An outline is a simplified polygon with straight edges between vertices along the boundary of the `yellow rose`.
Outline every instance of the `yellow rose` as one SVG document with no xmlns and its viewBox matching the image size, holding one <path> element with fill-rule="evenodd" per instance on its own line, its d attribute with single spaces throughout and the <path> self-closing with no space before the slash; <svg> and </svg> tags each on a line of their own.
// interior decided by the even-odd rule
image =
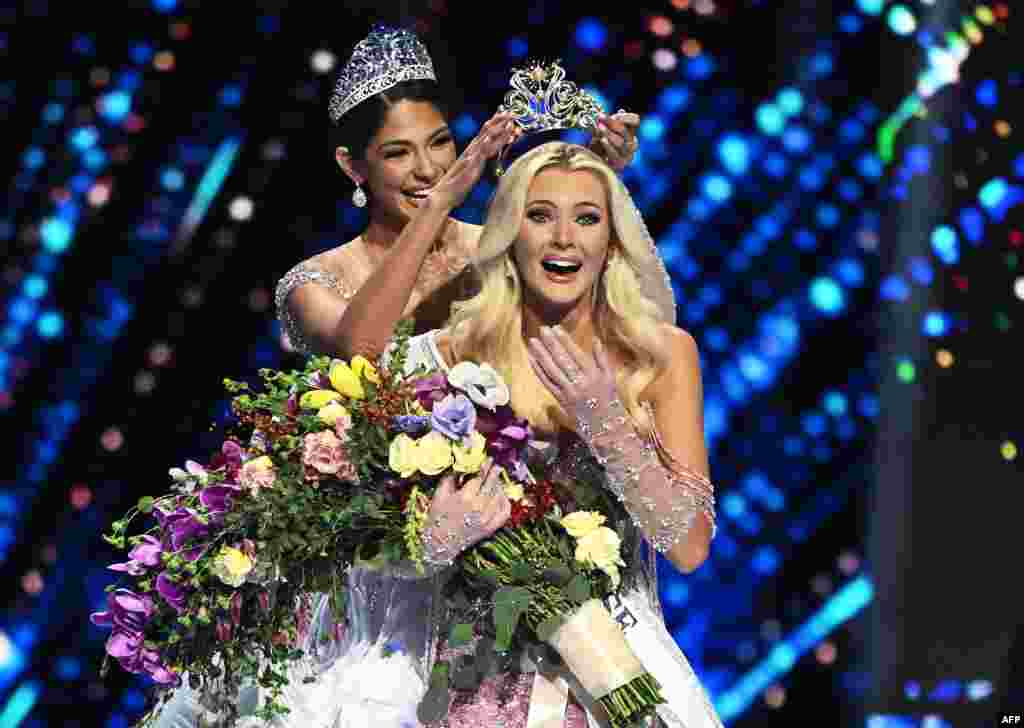
<svg viewBox="0 0 1024 728">
<path fill-rule="evenodd" d="M 467 473 L 477 473 L 486 459 L 485 449 L 487 440 L 478 432 L 474 431 L 470 436 L 471 441 L 468 447 L 459 442 L 453 443 L 452 448 L 454 459 L 453 469 L 458 472 Z"/>
<path fill-rule="evenodd" d="M 348 411 L 338 401 L 333 401 L 320 409 L 317 414 L 320 420 L 326 424 L 331 426 L 335 425 L 338 419 L 349 417 Z"/>
<path fill-rule="evenodd" d="M 561 524 L 573 538 L 579 539 L 592 532 L 599 527 L 606 521 L 605 516 L 597 512 L 583 511 L 577 511 L 564 516 L 561 521 Z"/>
<path fill-rule="evenodd" d="M 227 546 L 223 546 L 211 564 L 211 571 L 226 584 L 236 588 L 242 585 L 254 567 L 254 561 L 241 550 Z"/>
<path fill-rule="evenodd" d="M 353 399 L 365 399 L 365 392 L 359 377 L 346 363 L 338 361 L 330 368 L 329 377 L 332 385 L 339 392 Z"/>
<path fill-rule="evenodd" d="M 321 409 L 331 402 L 342 398 L 338 392 L 327 390 L 312 390 L 302 395 L 299 402 L 300 406 L 304 409 Z"/>
<path fill-rule="evenodd" d="M 432 431 L 417 441 L 416 453 L 417 459 L 417 468 L 426 475 L 437 475 L 453 465 L 453 454 L 451 445 L 447 437 L 438 431 Z"/>
<path fill-rule="evenodd" d="M 577 540 L 575 559 L 580 562 L 589 562 L 612 578 L 613 586 L 617 587 L 619 582 L 618 566 L 626 566 L 620 554 L 621 540 L 617 533 L 611 529 L 603 526 L 599 526 Z"/>
<path fill-rule="evenodd" d="M 381 384 L 379 374 L 373 365 L 364 357 L 358 355 L 352 358 L 350 367 L 355 374 L 362 377 L 375 384 Z"/>
<path fill-rule="evenodd" d="M 417 442 L 405 433 L 400 433 L 391 443 L 389 449 L 389 467 L 403 478 L 411 477 L 417 471 L 417 453 L 418 447 Z"/>
</svg>

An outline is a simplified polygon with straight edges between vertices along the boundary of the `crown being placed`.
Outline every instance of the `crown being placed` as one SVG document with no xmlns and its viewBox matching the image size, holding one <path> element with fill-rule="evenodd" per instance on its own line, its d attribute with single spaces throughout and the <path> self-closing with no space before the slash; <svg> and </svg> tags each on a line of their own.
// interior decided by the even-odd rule
<svg viewBox="0 0 1024 728">
<path fill-rule="evenodd" d="M 361 102 L 402 82 L 413 80 L 436 80 L 432 60 L 425 46 L 412 31 L 384 26 L 376 26 L 366 38 L 356 44 L 350 59 L 340 72 L 329 102 L 329 117 L 336 122 L 346 113 Z"/>
<path fill-rule="evenodd" d="M 596 129 L 598 116 L 604 112 L 597 99 L 587 91 L 578 88 L 576 84 L 565 80 L 566 71 L 556 62 L 546 64 L 536 61 L 521 69 L 515 69 L 510 80 L 511 90 L 507 93 L 499 111 L 513 114 L 515 123 L 528 133 L 557 129 L 577 128 L 591 130 Z"/>
</svg>

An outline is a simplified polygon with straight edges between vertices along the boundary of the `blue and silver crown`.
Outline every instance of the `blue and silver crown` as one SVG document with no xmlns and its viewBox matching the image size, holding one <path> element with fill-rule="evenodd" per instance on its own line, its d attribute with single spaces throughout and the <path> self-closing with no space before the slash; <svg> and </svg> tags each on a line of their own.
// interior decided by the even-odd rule
<svg viewBox="0 0 1024 728">
<path fill-rule="evenodd" d="M 557 129 L 577 128 L 591 130 L 596 129 L 598 116 L 603 112 L 600 102 L 590 93 L 577 87 L 575 83 L 565 80 L 566 72 L 557 62 L 545 63 L 535 61 L 520 69 L 514 69 L 510 82 L 512 88 L 507 94 L 498 112 L 513 113 L 515 123 L 528 133 Z"/>
<path fill-rule="evenodd" d="M 329 102 L 329 115 L 335 123 L 346 113 L 361 102 L 402 82 L 413 80 L 436 80 L 432 60 L 424 45 L 412 31 L 385 26 L 376 26 L 365 39 L 356 44 L 350 59 L 340 72 Z"/>
</svg>

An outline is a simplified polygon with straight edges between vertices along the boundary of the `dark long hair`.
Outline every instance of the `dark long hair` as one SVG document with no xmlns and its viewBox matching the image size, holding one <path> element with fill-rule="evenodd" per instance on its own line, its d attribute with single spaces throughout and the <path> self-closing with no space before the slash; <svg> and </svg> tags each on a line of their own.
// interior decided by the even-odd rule
<svg viewBox="0 0 1024 728">
<path fill-rule="evenodd" d="M 382 127 L 387 114 L 390 108 L 401 101 L 430 102 L 447 122 L 449 118 L 449 104 L 439 85 L 435 82 L 428 80 L 414 80 L 400 83 L 363 101 L 351 109 L 336 122 L 332 120 L 328 135 L 332 157 L 337 147 L 344 146 L 348 148 L 353 159 L 365 159 L 367 149 L 370 141 Z"/>
</svg>

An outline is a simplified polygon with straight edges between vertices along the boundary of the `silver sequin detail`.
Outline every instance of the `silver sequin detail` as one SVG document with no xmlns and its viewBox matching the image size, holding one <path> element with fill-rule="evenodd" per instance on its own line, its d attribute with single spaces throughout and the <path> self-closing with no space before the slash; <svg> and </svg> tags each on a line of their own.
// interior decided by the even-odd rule
<svg viewBox="0 0 1024 728">
<path fill-rule="evenodd" d="M 298 323 L 291 314 L 287 306 L 287 298 L 294 289 L 307 283 L 316 283 L 326 287 L 346 299 L 350 299 L 353 293 L 344 282 L 335 275 L 317 264 L 311 259 L 302 262 L 290 269 L 279 281 L 275 290 L 275 304 L 279 321 L 293 348 L 299 353 L 308 355 L 314 353 L 310 344 Z"/>
</svg>

